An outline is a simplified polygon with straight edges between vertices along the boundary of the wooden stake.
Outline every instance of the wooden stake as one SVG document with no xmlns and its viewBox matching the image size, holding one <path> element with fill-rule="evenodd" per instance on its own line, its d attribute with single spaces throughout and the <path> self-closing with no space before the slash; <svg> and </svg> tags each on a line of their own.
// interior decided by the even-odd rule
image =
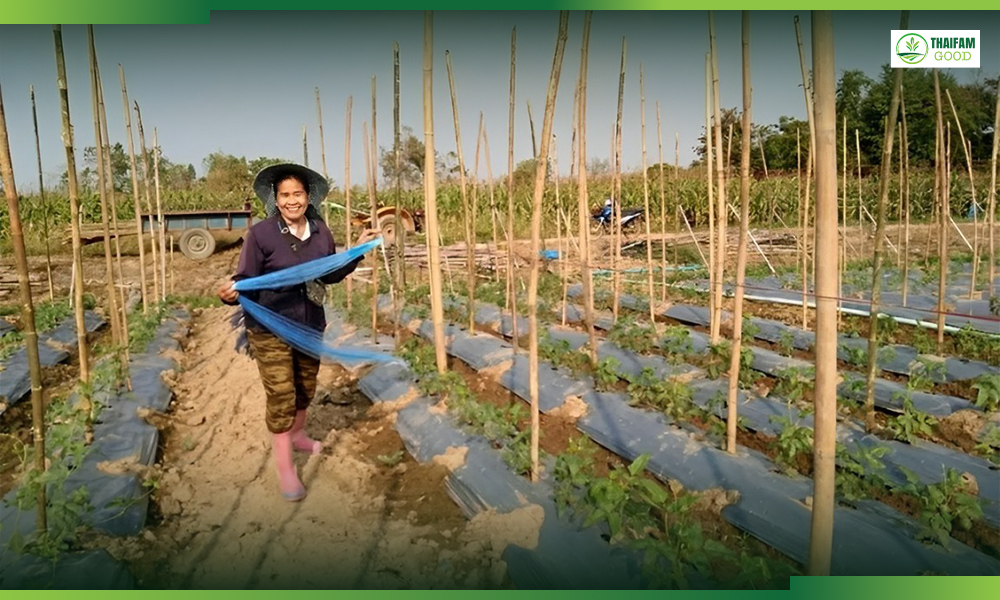
<svg viewBox="0 0 1000 600">
<path fill-rule="evenodd" d="M 61 113 L 62 134 L 67 166 L 67 184 L 70 213 L 72 244 L 72 271 L 71 283 L 77 341 L 80 372 L 79 376 L 82 408 L 89 414 L 92 407 L 89 394 L 90 368 L 89 360 L 90 354 L 85 324 L 84 291 L 82 264 L 82 244 L 80 236 L 80 224 L 79 195 L 73 138 L 73 128 L 71 123 L 66 72 L 61 30 L 61 25 L 54 25 L 53 33 L 57 71 L 57 85 L 59 93 Z M 44 452 L 35 455 L 44 457 Z"/>
<path fill-rule="evenodd" d="M 844 270 L 847 259 L 847 198 L 848 194 L 847 179 L 847 165 L 848 161 L 847 150 L 847 120 L 845 116 L 843 119 L 842 140 L 843 147 L 842 179 L 843 183 L 842 190 L 842 218 L 840 224 L 840 262 L 838 272 L 838 332 L 842 323 L 843 311 L 843 282 Z"/>
<path fill-rule="evenodd" d="M 646 264 L 650 322 L 655 324 L 655 308 L 653 274 L 652 247 L 650 221 L 649 189 L 647 168 L 646 149 L 645 107 L 644 90 L 643 66 L 640 62 L 639 71 L 640 99 L 640 113 L 641 141 L 643 180 L 644 217 L 646 240 Z"/>
<path fill-rule="evenodd" d="M 373 227 L 376 227 L 377 220 L 375 204 L 375 199 L 372 178 L 373 174 L 371 165 L 372 157 L 367 129 L 367 123 L 365 120 L 362 125 L 363 150 L 365 165 L 366 184 L 370 207 L 370 219 Z M 378 260 L 372 260 L 371 286 L 373 302 L 372 303 L 371 327 L 372 339 L 377 339 L 377 307 L 378 285 Z"/>
<path fill-rule="evenodd" d="M 901 301 L 904 308 L 907 302 L 909 264 L 910 253 L 909 249 L 910 229 L 910 197 L 908 135 L 904 89 L 901 85 L 900 92 L 900 107 L 902 120 L 900 137 L 902 146 L 901 153 L 903 162 L 902 189 L 902 196 L 904 227 L 903 239 L 901 243 L 902 249 L 902 280 Z"/>
<path fill-rule="evenodd" d="M 531 106 L 530 101 L 526 101 L 527 103 L 527 111 L 529 122 L 529 126 L 532 143 L 532 157 L 537 159 L 538 155 L 538 147 L 536 142 L 534 122 L 532 114 Z"/>
<path fill-rule="evenodd" d="M 467 309 L 469 331 L 475 331 L 475 303 L 476 269 L 474 246 L 475 241 L 473 221 L 468 196 L 465 166 L 460 131 L 460 120 L 450 52 L 446 50 L 445 59 L 452 107 L 457 156 L 459 164 L 460 195 L 462 204 L 466 250 L 467 272 Z"/>
<path fill-rule="evenodd" d="M 948 162 L 950 158 L 950 152 L 946 150 L 943 110 L 938 72 L 935 68 L 933 72 L 934 78 L 935 102 L 939 142 L 939 152 L 936 158 L 936 166 L 939 171 L 941 184 L 939 190 L 940 196 L 939 213 L 940 217 L 939 246 L 939 279 L 937 313 L 937 341 L 938 353 L 943 352 L 944 340 L 944 321 L 946 282 L 948 267 L 948 241 L 949 193 Z"/>
<path fill-rule="evenodd" d="M 615 164 L 614 177 L 614 189 L 612 207 L 612 217 L 614 230 L 614 251 L 612 259 L 613 283 L 613 319 L 616 324 L 619 314 L 619 298 L 621 294 L 621 267 L 622 257 L 621 253 L 622 239 L 621 214 L 622 206 L 621 182 L 622 130 L 623 101 L 625 81 L 626 59 L 626 41 L 623 36 L 622 43 L 618 96 L 617 113 L 614 132 L 614 160 Z"/>
<path fill-rule="evenodd" d="M 831 566 L 835 499 L 836 388 L 838 377 L 836 363 L 837 341 L 835 292 L 837 272 L 836 229 L 837 200 L 835 75 L 831 13 L 815 10 L 812 14 L 813 66 L 816 105 L 815 146 L 817 203 L 816 322 L 816 350 L 814 462 L 814 484 L 808 568 L 809 575 L 829 575 Z"/>
<path fill-rule="evenodd" d="M 997 296 L 996 267 L 996 259 L 995 255 L 996 249 L 996 201 L 997 179 L 998 147 L 1000 149 L 1000 135 L 994 134 L 991 157 L 991 180 L 988 201 L 988 233 L 989 241 L 988 294 L 992 298 Z M 998 82 L 997 97 L 997 104 L 995 112 L 994 132 L 1000 132 L 1000 82 Z"/>
<path fill-rule="evenodd" d="M 873 277 L 872 281 L 868 344 L 868 357 L 866 383 L 866 428 L 869 433 L 873 433 L 876 427 L 874 398 L 878 353 L 878 323 L 879 307 L 881 300 L 883 255 L 886 214 L 886 204 L 888 200 L 892 153 L 896 122 L 900 102 L 899 98 L 903 69 L 895 69 L 894 80 L 889 111 L 885 126 L 879 182 L 879 190 L 876 227 L 873 256 Z M 901 12 L 900 30 L 908 29 L 909 10 Z"/>
<path fill-rule="evenodd" d="M 351 148 L 351 129 L 353 96 L 349 96 L 347 100 L 345 122 L 345 199 L 345 224 L 344 247 L 349 249 L 352 245 L 352 239 L 351 222 L 353 214 L 351 203 L 351 187 L 350 170 Z M 353 279 L 353 275 L 349 275 L 345 278 L 346 286 L 346 310 L 350 313 L 352 295 Z"/>
<path fill-rule="evenodd" d="M 718 205 L 716 213 L 717 220 L 716 225 L 718 239 L 716 258 L 717 262 L 714 294 L 716 298 L 715 310 L 718 316 L 714 322 L 715 330 L 715 339 L 718 340 L 722 321 L 722 298 L 725 264 L 727 253 L 726 235 L 728 216 L 726 210 L 727 205 L 722 150 L 722 124 L 720 102 L 720 79 L 718 63 L 718 55 L 714 23 L 714 11 L 709 11 L 710 46 L 712 73 L 712 89 L 716 159 L 715 167 L 716 171 L 717 187 L 716 193 Z"/>
<path fill-rule="evenodd" d="M 45 415 L 41 368 L 37 333 L 27 257 L 24 241 L 23 230 L 19 212 L 19 199 L 16 189 L 1 89 L 0 91 L 0 170 L 10 221 L 10 231 L 21 301 L 21 313 L 31 389 L 32 425 L 32 437 L 34 456 L 34 469 L 40 477 L 46 470 L 45 435 Z M 47 534 L 47 505 L 45 485 L 36 485 L 35 529 L 40 539 Z"/>
<path fill-rule="evenodd" d="M 160 229 L 160 238 L 162 241 L 162 213 L 158 203 L 156 214 L 158 218 L 154 222 L 154 213 L 152 208 L 149 178 L 149 165 L 140 110 L 137 102 L 133 101 L 135 110 L 143 169 L 144 198 L 146 207 L 146 211 L 149 216 L 151 252 L 152 252 L 154 298 L 158 301 L 165 300 L 165 292 L 161 292 L 162 277 L 158 276 L 162 262 L 160 257 L 163 252 L 158 252 L 157 233 L 157 222 Z"/>
<path fill-rule="evenodd" d="M 156 207 L 158 219 L 161 263 L 161 280 L 163 288 L 164 300 L 166 295 L 166 239 L 161 200 L 161 190 L 159 172 L 159 164 L 160 148 L 158 142 L 157 128 L 154 128 L 153 138 L 155 193 Z M 173 239 L 172 235 L 170 240 L 171 248 L 171 254 L 173 250 Z M 171 295 L 173 292 L 172 273 L 171 275 Z"/>
<path fill-rule="evenodd" d="M 540 425 L 539 408 L 539 387 L 537 298 L 540 260 L 539 256 L 541 235 L 542 203 L 547 175 L 548 156 L 552 133 L 555 104 L 568 29 L 569 11 L 561 11 L 555 53 L 547 90 L 545 110 L 543 120 L 540 152 L 537 157 L 532 208 L 531 241 L 531 270 L 528 294 L 529 316 L 529 392 L 531 403 L 531 435 L 530 446 L 531 468 L 531 481 L 536 482 L 540 479 L 539 450 Z"/>
<path fill-rule="evenodd" d="M 752 100 L 750 62 L 750 16 L 748 11 L 742 11 L 742 58 L 743 110 L 741 130 L 740 217 L 740 226 L 734 306 L 727 408 L 727 451 L 731 454 L 736 454 L 737 444 L 738 402 L 738 390 L 742 336 L 743 301 L 747 255 L 747 243 L 749 215 L 750 181 L 750 134 L 752 119 Z"/>
<path fill-rule="evenodd" d="M 797 166 L 796 177 L 798 201 L 798 218 L 801 229 L 800 240 L 800 247 L 802 255 L 802 259 L 800 263 L 800 271 L 802 282 L 802 328 L 808 332 L 807 306 L 808 298 L 808 292 L 807 285 L 808 281 L 805 255 L 807 255 L 807 220 L 805 210 L 805 200 L 801 182 L 801 149 L 800 132 L 797 127 L 796 132 Z"/>
<path fill-rule="evenodd" d="M 483 141 L 484 155 L 487 172 L 492 233 L 493 245 L 493 250 L 492 248 L 494 277 L 495 281 L 499 282 L 499 262 L 498 258 L 499 252 L 498 220 L 499 216 L 495 195 L 495 191 L 490 160 L 489 147 L 487 134 L 484 125 L 484 120 L 483 113 L 480 111 L 480 122 L 479 131 Z"/>
<path fill-rule="evenodd" d="M 656 102 L 659 177 L 660 223 L 661 221 L 661 303 L 666 302 L 666 273 L 667 269 L 666 252 L 666 229 L 665 187 L 663 161 L 662 126 L 660 107 L 659 101 Z M 677 225 L 677 208 L 675 204 L 674 209 L 674 217 L 675 225 Z M 679 236 L 676 236 L 674 242 L 675 250 Z"/>
<path fill-rule="evenodd" d="M 302 131 L 302 139 L 303 161 L 303 165 L 307 167 L 309 166 L 308 151 L 307 134 L 307 130 L 305 124 L 303 124 Z"/>
<path fill-rule="evenodd" d="M 972 270 L 971 274 L 969 295 L 970 299 L 974 298 L 979 258 L 979 240 L 978 217 L 979 207 L 976 196 L 974 179 L 971 162 L 971 152 L 968 146 L 969 142 L 966 139 L 952 99 L 949 90 L 945 89 L 945 94 L 947 98 L 957 126 L 968 170 L 970 190 L 974 221 L 973 224 L 974 240 Z"/>
<path fill-rule="evenodd" d="M 705 138 L 706 151 L 705 156 L 706 178 L 706 184 L 708 200 L 709 248 L 708 266 L 710 283 L 709 288 L 709 316 L 710 342 L 713 346 L 719 343 L 718 329 L 717 325 L 718 317 L 716 309 L 716 296 L 714 291 L 719 283 L 717 276 L 716 243 L 715 232 L 715 211 L 712 175 L 713 157 L 712 122 L 711 118 L 712 96 L 711 81 L 712 83 L 711 57 L 710 53 L 705 54 L 706 83 Z"/>
<path fill-rule="evenodd" d="M 684 217 L 685 223 L 688 223 L 680 203 L 679 192 L 679 133 L 675 131 L 675 159 L 673 177 L 673 188 L 672 193 L 675 212 L 674 218 L 675 222 L 675 231 L 678 235 L 679 240 L 680 228 L 680 221 L 678 214 Z M 679 264 L 678 251 L 678 244 L 674 243 L 674 265 Z M 705 260 L 696 238 L 695 245 L 702 257 L 703 262 Z"/>
<path fill-rule="evenodd" d="M 43 235 L 45 239 L 46 271 L 49 294 L 49 300 L 54 302 L 54 290 L 51 263 L 51 255 L 49 237 L 49 218 L 50 208 L 45 198 L 45 192 L 44 188 L 37 115 L 35 97 L 33 85 L 29 86 L 35 139 L 38 173 L 40 203 L 42 207 L 43 215 Z"/>
<path fill-rule="evenodd" d="M 855 131 L 856 149 L 858 172 L 858 220 L 859 230 L 861 234 L 859 241 L 859 256 L 864 256 L 865 252 L 865 238 L 863 220 L 863 216 L 864 208 L 862 196 L 862 171 L 860 145 L 859 131 L 856 127 Z"/>
<path fill-rule="evenodd" d="M 512 346 L 514 354 L 518 353 L 519 345 L 519 334 L 517 324 L 517 293 L 515 281 L 513 240 L 514 232 L 514 206 L 513 202 L 514 190 L 513 182 L 514 162 L 513 153 L 514 133 L 515 95 L 516 69 L 516 26 L 512 29 L 511 40 L 509 104 L 508 123 L 508 162 L 507 185 L 507 263 L 506 277 L 507 291 L 507 307 L 511 316 Z"/>
<path fill-rule="evenodd" d="M 139 191 L 137 169 L 131 123 L 131 110 L 128 98 L 125 75 L 122 65 L 118 64 L 126 129 L 128 140 L 128 147 L 133 195 L 133 203 L 135 215 L 136 229 L 139 257 L 143 314 L 148 314 L 148 294 L 142 224 L 143 217 L 139 199 Z"/>
<path fill-rule="evenodd" d="M 317 86 L 315 90 L 317 113 L 319 137 L 320 139 L 320 147 L 322 172 L 325 178 L 328 178 L 327 166 L 325 152 L 325 139 L 323 127 L 323 123 L 321 97 L 319 88 Z M 328 221 L 328 215 L 329 209 L 325 208 L 327 213 L 324 218 Z"/>
<path fill-rule="evenodd" d="M 369 197 L 371 226 L 375 228 L 379 227 L 377 211 L 378 204 L 377 187 L 377 168 L 378 162 L 376 92 L 376 77 L 372 75 L 371 84 L 372 129 L 370 155 L 366 149 L 366 159 L 370 175 L 370 192 Z M 372 299 L 371 303 L 372 323 L 372 332 L 373 340 L 377 339 L 378 312 L 377 308 L 379 273 L 378 259 L 372 259 Z M 390 294 L 392 295 L 392 286 L 391 275 L 387 270 L 386 274 L 390 281 Z M 379 247 L 385 261 L 385 244 Z M 433 154 L 430 162 L 432 169 L 434 165 Z M 402 229 L 398 225 L 395 229 Z"/>
<path fill-rule="evenodd" d="M 434 158 L 433 95 L 433 11 L 424 11 L 423 74 L 423 106 L 425 153 L 429 163 L 424 170 L 424 188 L 428 251 L 432 319 L 434 331 L 435 356 L 438 373 L 443 374 L 447 371 L 447 355 L 445 345 L 443 305 L 439 242 L 439 230 L 436 197 Z"/>
<path fill-rule="evenodd" d="M 577 159 L 578 220 L 581 279 L 584 297 L 585 323 L 589 337 L 588 348 L 591 363 L 596 365 L 596 334 L 594 326 L 594 308 L 593 277 L 590 262 L 591 258 L 588 190 L 586 174 L 586 137 L 587 77 L 590 31 L 593 12 L 589 10 L 585 12 L 582 35 L 579 80 L 579 99 L 577 128 L 579 144 Z"/>
<path fill-rule="evenodd" d="M 112 337 L 112 343 L 116 345 L 121 344 L 124 340 L 116 296 L 115 281 L 112 264 L 107 193 L 105 185 L 104 152 L 101 133 L 98 98 L 98 81 L 96 73 L 96 53 L 93 37 L 93 25 L 88 25 L 88 34 L 93 116 L 95 135 L 95 148 L 97 160 L 98 184 L 101 203 L 101 213 L 104 232 L 105 276 L 108 310 L 111 323 Z"/>
</svg>

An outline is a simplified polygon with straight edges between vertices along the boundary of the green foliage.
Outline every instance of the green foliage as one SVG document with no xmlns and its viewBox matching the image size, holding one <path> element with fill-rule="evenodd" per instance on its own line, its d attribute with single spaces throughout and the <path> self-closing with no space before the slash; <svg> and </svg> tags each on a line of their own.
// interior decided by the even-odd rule
<svg viewBox="0 0 1000 600">
<path fill-rule="evenodd" d="M 655 329 L 651 324 L 641 323 L 629 316 L 624 316 L 619 318 L 607 335 L 608 340 L 616 344 L 622 348 L 638 354 L 649 354 L 655 346 L 656 333 Z"/>
<path fill-rule="evenodd" d="M 620 362 L 611 356 L 598 362 L 594 370 L 593 375 L 596 389 L 603 391 L 608 391 L 614 387 L 620 380 L 619 372 Z"/>
<path fill-rule="evenodd" d="M 836 447 L 836 462 L 837 468 L 835 478 L 836 494 L 848 502 L 872 497 L 872 491 L 885 487 L 888 483 L 885 477 L 885 467 L 882 459 L 889 449 L 884 446 L 879 446 L 868 448 L 858 445 L 851 451 L 838 441 Z"/>
<path fill-rule="evenodd" d="M 747 344 L 751 342 L 755 339 L 756 335 L 760 333 L 760 328 L 753 321 L 750 317 L 745 316 L 742 318 L 741 339 L 744 344 Z"/>
<path fill-rule="evenodd" d="M 797 422 L 793 423 L 789 417 L 781 416 L 771 416 L 770 420 L 782 426 L 779 436 L 771 442 L 771 447 L 776 453 L 776 461 L 780 466 L 795 470 L 797 457 L 801 454 L 807 454 L 812 451 L 813 443 L 813 429 L 801 426 Z"/>
<path fill-rule="evenodd" d="M 669 326 L 665 329 L 664 334 L 660 341 L 659 345 L 669 361 L 674 364 L 680 363 L 685 357 L 691 353 L 693 349 L 690 337 L 690 332 L 687 327 L 676 325 L 678 326 Z"/>
<path fill-rule="evenodd" d="M 0 337 L 0 360 L 5 360 L 17 351 L 21 346 L 24 340 L 23 334 L 19 331 L 14 330 L 7 333 Z"/>
<path fill-rule="evenodd" d="M 567 340 L 553 340 L 545 330 L 539 336 L 539 358 L 556 367 L 565 367 L 576 373 L 580 373 L 589 369 L 591 365 L 589 356 L 581 349 L 577 351 L 572 350 Z"/>
<path fill-rule="evenodd" d="M 793 402 L 797 402 L 803 399 L 805 391 L 812 388 L 812 385 L 815 379 L 815 367 L 787 367 L 777 372 L 778 381 L 772 392 L 785 399 Z"/>
<path fill-rule="evenodd" d="M 968 484 L 958 472 L 950 468 L 944 469 L 944 480 L 934 484 L 923 484 L 913 472 L 902 468 L 908 483 L 895 487 L 894 492 L 908 494 L 916 498 L 920 505 L 919 520 L 924 527 L 923 537 L 936 541 L 945 547 L 949 547 L 951 534 L 956 527 L 965 530 L 970 530 L 974 523 L 983 517 L 982 507 L 978 497 L 969 492 Z"/>
<path fill-rule="evenodd" d="M 1000 427 L 993 426 L 986 434 L 982 436 L 979 442 L 974 448 L 976 452 L 985 457 L 996 465 L 1000 465 Z"/>
<path fill-rule="evenodd" d="M 664 379 L 656 375 L 652 369 L 645 367 L 638 377 L 631 378 L 628 388 L 630 399 L 630 404 L 651 406 L 677 419 L 682 419 L 690 416 L 695 408 L 692 402 L 691 392 L 687 384 L 673 379 Z"/>
<path fill-rule="evenodd" d="M 946 381 L 946 366 L 944 362 L 927 358 L 919 357 L 915 360 L 917 364 L 911 367 L 907 384 L 908 388 L 912 390 L 929 390 L 933 388 L 936 383 L 940 383 Z"/>
<path fill-rule="evenodd" d="M 139 310 L 133 312 L 129 317 L 129 350 L 133 353 L 142 353 L 155 335 L 156 331 L 169 309 L 168 305 L 164 303 L 159 303 L 148 307 L 148 312 L 144 314 Z"/>
<path fill-rule="evenodd" d="M 889 315 L 879 314 L 876 320 L 876 341 L 880 344 L 890 344 L 894 343 L 896 334 L 898 333 L 899 327 L 898 322 Z"/>
<path fill-rule="evenodd" d="M 781 353 L 786 356 L 791 356 L 795 348 L 794 345 L 794 334 L 788 329 L 782 331 L 779 337 L 778 344 Z"/>
<path fill-rule="evenodd" d="M 1000 364 L 1000 337 L 986 335 L 975 330 L 967 325 L 953 334 L 957 354 L 966 358 L 983 361 L 989 364 Z"/>
<path fill-rule="evenodd" d="M 989 412 L 996 412 L 1000 406 L 1000 375 L 996 374 L 983 374 L 978 377 L 971 386 L 978 391 L 974 402 L 976 406 L 981 408 Z"/>
<path fill-rule="evenodd" d="M 184 305 L 190 309 L 219 307 L 223 305 L 217 295 L 211 295 L 207 296 L 190 294 L 192 295 L 168 295 L 165 304 L 172 306 Z"/>
<path fill-rule="evenodd" d="M 934 426 L 938 423 L 934 417 L 916 410 L 908 392 L 900 395 L 903 403 L 903 412 L 890 420 L 887 425 L 887 430 L 892 434 L 893 438 L 903 442 L 912 443 L 921 437 L 928 437 L 932 435 Z"/>
<path fill-rule="evenodd" d="M 595 474 L 595 468 L 594 457 L 597 447 L 588 436 L 583 434 L 569 440 L 568 447 L 566 451 L 557 456 L 554 468 L 555 490 L 555 499 L 561 515 L 566 508 L 574 508 L 578 507 L 584 493 Z"/>
<path fill-rule="evenodd" d="M 840 348 L 847 356 L 846 362 L 857 367 L 863 367 L 867 366 L 868 358 L 868 351 L 866 347 L 841 344 Z"/>
<path fill-rule="evenodd" d="M 912 329 L 911 344 L 920 354 L 930 354 L 934 352 L 936 347 L 935 342 L 925 328 L 917 326 Z"/>
</svg>

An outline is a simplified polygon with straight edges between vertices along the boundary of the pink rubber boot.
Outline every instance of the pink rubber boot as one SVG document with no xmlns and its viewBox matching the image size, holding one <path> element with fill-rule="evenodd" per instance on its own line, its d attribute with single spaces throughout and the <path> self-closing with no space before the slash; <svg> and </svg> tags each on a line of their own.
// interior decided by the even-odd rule
<svg viewBox="0 0 1000 600">
<path fill-rule="evenodd" d="M 312 454 L 319 454 L 323 448 L 322 442 L 309 438 L 304 429 L 306 417 L 306 410 L 297 410 L 293 425 L 290 431 L 292 438 L 292 443 L 295 450 L 301 452 Z"/>
<path fill-rule="evenodd" d="M 306 493 L 304 487 L 299 478 L 292 457 L 292 431 L 273 435 L 273 451 L 280 489 L 283 497 L 289 501 L 298 501 L 305 497 Z"/>
</svg>

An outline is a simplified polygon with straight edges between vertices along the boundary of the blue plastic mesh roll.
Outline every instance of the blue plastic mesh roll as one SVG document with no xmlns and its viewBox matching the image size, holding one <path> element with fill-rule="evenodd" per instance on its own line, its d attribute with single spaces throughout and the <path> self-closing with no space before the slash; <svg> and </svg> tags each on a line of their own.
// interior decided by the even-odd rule
<svg viewBox="0 0 1000 600">
<path fill-rule="evenodd" d="M 348 264 L 382 243 L 382 237 L 342 252 L 263 275 L 238 281 L 232 287 L 237 291 L 249 291 L 280 288 L 299 284 L 316 279 L 332 272 Z"/>
<path fill-rule="evenodd" d="M 252 317 L 259 323 L 295 349 L 320 360 L 325 359 L 343 363 L 369 362 L 373 361 L 390 362 L 398 359 L 392 356 L 359 348 L 329 346 L 324 343 L 322 333 L 272 311 L 240 295 L 238 300 L 245 313 Z M 381 237 L 369 242 L 339 253 L 260 276 L 237 281 L 232 288 L 238 291 L 248 291 L 279 288 L 300 284 L 316 279 L 343 267 L 383 242 Z"/>
</svg>

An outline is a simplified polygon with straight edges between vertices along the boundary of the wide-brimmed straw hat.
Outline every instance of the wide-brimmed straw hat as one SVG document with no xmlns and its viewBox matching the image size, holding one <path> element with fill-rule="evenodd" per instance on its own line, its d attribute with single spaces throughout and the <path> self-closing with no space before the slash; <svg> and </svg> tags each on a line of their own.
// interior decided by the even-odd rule
<svg viewBox="0 0 1000 600">
<path fill-rule="evenodd" d="M 305 181 L 308 190 L 309 202 L 317 210 L 321 208 L 321 204 L 329 192 L 329 184 L 325 177 L 309 168 L 294 163 L 285 163 L 266 167 L 257 174 L 253 183 L 253 188 L 256 194 L 264 203 L 266 210 L 269 214 L 276 210 L 275 183 L 290 175 L 294 175 Z"/>
</svg>

